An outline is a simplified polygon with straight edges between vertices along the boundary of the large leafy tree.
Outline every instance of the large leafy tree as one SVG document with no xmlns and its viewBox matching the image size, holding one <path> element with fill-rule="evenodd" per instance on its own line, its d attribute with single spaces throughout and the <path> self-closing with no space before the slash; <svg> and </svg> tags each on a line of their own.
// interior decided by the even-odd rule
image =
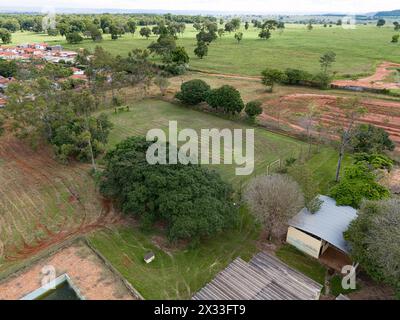
<svg viewBox="0 0 400 320">
<path fill-rule="evenodd" d="M 400 199 L 390 199 L 381 201 L 368 201 L 364 202 L 358 212 L 358 216 L 350 225 L 344 235 L 346 240 L 351 244 L 351 255 L 354 261 L 359 262 L 362 267 L 373 279 L 391 284 L 397 288 L 397 294 L 400 298 Z"/>
<path fill-rule="evenodd" d="M 120 143 L 105 156 L 106 167 L 102 176 L 100 190 L 102 194 L 113 199 L 117 202 L 124 213 L 133 215 L 140 218 L 143 223 L 148 226 L 160 221 L 166 223 L 169 240 L 186 239 L 197 240 L 201 237 L 211 235 L 231 226 L 235 223 L 238 213 L 232 201 L 232 188 L 223 181 L 217 173 L 197 165 L 167 164 L 149 164 L 146 159 L 146 152 L 153 142 L 146 141 L 144 137 L 131 137 Z"/>
<path fill-rule="evenodd" d="M 262 76 L 262 83 L 267 87 L 270 92 L 272 92 L 274 87 L 275 83 L 279 83 L 284 81 L 285 79 L 285 74 L 281 71 L 280 70 L 267 68 L 268 69 L 263 70 L 261 74 Z"/>
<path fill-rule="evenodd" d="M 225 85 L 219 88 L 211 90 L 206 99 L 206 102 L 213 108 L 224 112 L 233 114 L 240 113 L 244 107 L 244 104 L 239 91 L 235 88 L 229 85 Z"/>
<path fill-rule="evenodd" d="M 182 83 L 181 87 L 181 91 L 176 94 L 176 98 L 180 100 L 184 103 L 191 105 L 196 105 L 206 100 L 208 94 L 211 89 L 209 85 L 204 81 L 200 79 L 195 79 Z"/>
<path fill-rule="evenodd" d="M 204 56 L 207 56 L 208 52 L 208 45 L 204 42 L 200 41 L 199 43 L 198 41 L 196 48 L 194 50 L 195 55 L 201 59 L 203 59 Z"/>
<path fill-rule="evenodd" d="M 0 40 L 1 40 L 3 44 L 7 44 L 11 43 L 12 37 L 11 32 L 4 28 L 0 28 Z"/>
<path fill-rule="evenodd" d="M 395 149 L 395 145 L 390 138 L 388 133 L 382 128 L 369 124 L 359 124 L 354 130 L 350 143 L 351 146 L 355 152 L 377 153 L 381 153 L 387 150 L 391 151 Z"/>
</svg>

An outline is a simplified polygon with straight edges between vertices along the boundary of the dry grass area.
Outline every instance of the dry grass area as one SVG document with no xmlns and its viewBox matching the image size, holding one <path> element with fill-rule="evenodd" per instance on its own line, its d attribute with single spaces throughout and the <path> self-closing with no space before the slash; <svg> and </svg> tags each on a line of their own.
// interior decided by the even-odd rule
<svg viewBox="0 0 400 320">
<path fill-rule="evenodd" d="M 42 286 L 42 280 L 44 276 L 42 269 L 49 266 L 55 267 L 56 277 L 67 273 L 74 285 L 85 299 L 92 300 L 133 300 L 135 298 L 125 286 L 120 278 L 112 272 L 92 250 L 84 244 L 80 242 L 76 243 L 57 252 L 22 271 L 17 273 L 0 283 L 0 300 L 15 300 L 20 299 L 26 295 Z"/>
<path fill-rule="evenodd" d="M 117 222 L 119 218 L 115 215 L 107 204 L 103 204 L 96 191 L 92 177 L 88 173 L 90 167 L 80 164 L 72 164 L 65 166 L 52 159 L 51 152 L 45 148 L 35 151 L 11 135 L 7 134 L 0 139 L 0 273 L 11 264 L 32 256 L 42 250 L 76 235 L 85 233 L 103 226 Z"/>
</svg>

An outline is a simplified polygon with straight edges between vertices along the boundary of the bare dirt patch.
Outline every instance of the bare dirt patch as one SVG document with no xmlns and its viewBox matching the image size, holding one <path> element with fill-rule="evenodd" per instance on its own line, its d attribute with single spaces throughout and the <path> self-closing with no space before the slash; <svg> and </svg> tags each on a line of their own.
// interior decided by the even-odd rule
<svg viewBox="0 0 400 320">
<path fill-rule="evenodd" d="M 309 106 L 313 105 L 317 106 L 322 113 L 322 122 L 327 126 L 333 125 L 339 121 L 346 121 L 340 110 L 337 106 L 337 102 L 338 96 L 332 95 L 327 95 L 304 93 L 296 93 L 283 96 L 268 102 L 270 107 L 266 106 L 261 119 L 278 122 L 282 125 L 285 125 L 296 131 L 304 131 L 304 129 L 300 124 L 303 116 Z M 360 122 L 365 123 L 369 123 L 382 128 L 388 132 L 392 140 L 396 143 L 399 149 L 400 143 L 400 102 L 379 100 L 377 99 L 361 99 L 361 105 L 367 109 L 368 113 L 362 118 Z"/>
<path fill-rule="evenodd" d="M 55 253 L 49 257 L 41 260 L 22 272 L 12 276 L 0 284 L 0 300 L 15 300 L 19 299 L 42 286 L 43 274 L 41 269 L 45 266 L 51 266 L 55 268 L 57 278 L 66 272 L 85 299 L 94 300 L 133 300 L 135 298 L 125 286 L 120 278 L 111 271 L 92 250 L 83 243 L 79 242 L 74 244 Z"/>
<path fill-rule="evenodd" d="M 393 68 L 400 68 L 400 64 L 389 62 L 384 62 L 378 66 L 375 73 L 371 76 L 355 80 L 339 80 L 333 81 L 333 85 L 340 87 L 358 87 L 376 89 L 400 89 L 400 83 L 394 82 L 387 82 L 386 80 L 390 75 L 393 71 Z"/>
<path fill-rule="evenodd" d="M 7 266 L 7 262 L 21 260 L 36 254 L 42 250 L 76 235 L 86 233 L 118 222 L 120 218 L 112 209 L 109 204 L 102 202 L 96 190 L 92 179 L 88 173 L 90 167 L 80 164 L 61 165 L 52 158 L 51 152 L 45 148 L 35 151 L 11 135 L 7 134 L 0 139 L 0 241 L 4 249 L 0 261 L 0 271 Z"/>
</svg>

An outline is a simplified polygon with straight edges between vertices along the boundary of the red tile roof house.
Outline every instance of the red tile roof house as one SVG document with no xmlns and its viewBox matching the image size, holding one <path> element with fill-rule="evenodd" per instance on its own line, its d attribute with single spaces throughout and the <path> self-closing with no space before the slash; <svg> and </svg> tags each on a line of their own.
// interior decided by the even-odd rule
<svg viewBox="0 0 400 320">
<path fill-rule="evenodd" d="M 5 101 L 7 100 L 1 97 L 0 98 L 0 108 L 4 108 L 6 104 L 7 101 Z"/>
<path fill-rule="evenodd" d="M 7 78 L 0 76 L 0 89 L 5 89 L 12 80 L 13 82 L 13 78 Z"/>
</svg>

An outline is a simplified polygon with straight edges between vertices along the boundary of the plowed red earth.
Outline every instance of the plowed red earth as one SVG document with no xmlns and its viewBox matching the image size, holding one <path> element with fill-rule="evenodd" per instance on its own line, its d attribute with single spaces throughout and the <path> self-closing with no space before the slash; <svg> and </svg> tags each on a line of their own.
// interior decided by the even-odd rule
<svg viewBox="0 0 400 320">
<path fill-rule="evenodd" d="M 337 106 L 337 97 L 332 95 L 308 94 L 292 94 L 269 101 L 269 105 L 273 105 L 275 112 L 271 112 L 271 110 L 266 110 L 261 117 L 267 120 L 273 120 L 277 121 L 278 114 L 279 112 L 279 121 L 290 127 L 294 130 L 300 131 L 304 130 L 300 124 L 301 114 L 307 111 L 308 106 L 312 104 L 316 105 L 322 112 L 322 121 L 327 125 L 333 125 L 336 123 L 346 121 L 345 117 Z M 400 147 L 400 102 L 395 102 L 369 99 L 365 99 L 360 102 L 369 112 L 362 118 L 360 122 L 373 124 L 384 129 L 389 133 L 392 140 L 396 143 L 398 148 Z"/>
<path fill-rule="evenodd" d="M 120 218 L 112 209 L 111 205 L 101 199 L 96 191 L 92 178 L 88 175 L 89 169 L 86 165 L 78 164 L 63 165 L 52 159 L 51 152 L 46 149 L 34 151 L 19 140 L 9 134 L 0 139 L 0 247 L 2 251 L 0 257 L 0 271 L 7 261 L 13 261 L 26 258 L 46 248 L 63 241 L 73 236 L 81 234 L 119 222 Z"/>
</svg>

